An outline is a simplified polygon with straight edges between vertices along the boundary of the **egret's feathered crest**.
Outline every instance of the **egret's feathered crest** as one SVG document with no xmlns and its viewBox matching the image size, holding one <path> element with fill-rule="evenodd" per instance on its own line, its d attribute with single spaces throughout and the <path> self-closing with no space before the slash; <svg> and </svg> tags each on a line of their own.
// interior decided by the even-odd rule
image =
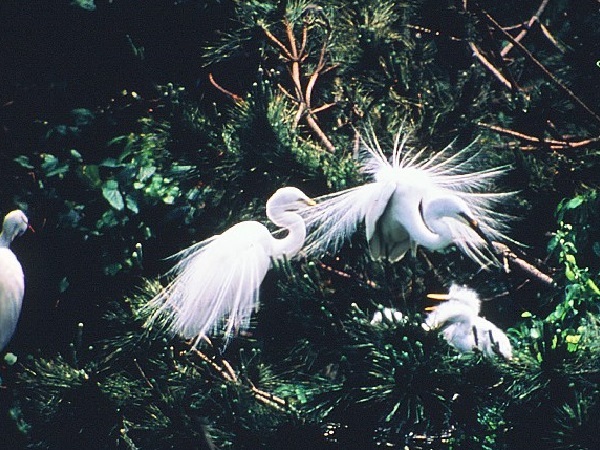
<svg viewBox="0 0 600 450">
<path fill-rule="evenodd" d="M 489 239 L 505 239 L 503 232 L 507 216 L 494 210 L 496 205 L 514 193 L 491 193 L 492 183 L 508 170 L 509 166 L 481 168 L 485 163 L 483 151 L 475 149 L 477 140 L 465 148 L 455 152 L 452 143 L 440 151 L 433 153 L 424 148 L 416 150 L 407 145 L 410 135 L 401 131 L 395 137 L 391 155 L 387 157 L 377 137 L 371 132 L 361 136 L 362 148 L 359 160 L 362 171 L 370 181 L 363 185 L 316 198 L 317 206 L 300 212 L 306 222 L 309 233 L 304 249 L 306 255 L 319 256 L 328 251 L 336 252 L 358 227 L 364 221 L 368 239 L 378 232 L 380 218 L 393 215 L 400 227 L 404 227 L 414 249 L 418 245 L 426 245 L 409 233 L 411 226 L 404 222 L 404 216 L 415 225 L 419 218 L 420 201 L 426 198 L 456 196 L 468 207 L 470 215 Z M 448 218 L 445 223 L 452 233 L 452 241 L 457 245 L 471 258 L 483 266 L 495 263 L 494 258 L 485 247 L 487 243 L 463 221 L 459 221 Z"/>
</svg>

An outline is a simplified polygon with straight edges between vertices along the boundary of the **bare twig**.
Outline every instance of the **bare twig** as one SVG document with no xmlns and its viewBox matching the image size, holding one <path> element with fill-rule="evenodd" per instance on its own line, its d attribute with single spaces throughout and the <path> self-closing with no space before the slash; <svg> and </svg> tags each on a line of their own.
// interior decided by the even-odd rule
<svg viewBox="0 0 600 450">
<path fill-rule="evenodd" d="M 541 283 L 550 287 L 555 287 L 555 282 L 551 277 L 543 273 L 534 266 L 520 258 L 514 253 L 510 249 L 507 245 L 495 241 L 493 244 L 497 253 L 502 255 L 509 263 L 509 267 L 513 266 L 517 268 L 522 272 Z"/>
<path fill-rule="evenodd" d="M 538 22 L 539 25 L 541 30 L 544 35 L 561 53 L 565 53 L 566 51 L 565 47 L 560 43 L 558 41 L 550 32 L 546 26 L 545 26 L 540 22 Z"/>
<path fill-rule="evenodd" d="M 359 283 L 363 284 L 372 288 L 379 288 L 378 284 L 373 281 L 368 279 L 364 280 L 360 275 L 354 274 L 349 273 L 332 267 L 321 262 L 318 262 L 319 266 L 325 270 L 343 278 L 350 279 L 356 279 Z"/>
<path fill-rule="evenodd" d="M 333 65 L 327 66 L 326 62 L 327 38 L 323 42 L 315 70 L 308 78 L 306 86 L 302 83 L 302 64 L 309 56 L 306 50 L 308 39 L 308 25 L 303 24 L 301 42 L 299 49 L 292 25 L 288 20 L 284 21 L 287 43 L 283 43 L 278 39 L 267 29 L 263 28 L 265 34 L 274 45 L 280 49 L 282 58 L 290 63 L 289 69 L 294 88 L 295 95 L 292 94 L 281 85 L 279 87 L 283 93 L 297 104 L 298 108 L 295 115 L 294 122 L 295 127 L 303 117 L 307 124 L 319 138 L 328 151 L 335 152 L 335 147 L 319 125 L 317 121 L 316 114 L 329 108 L 336 103 L 330 103 L 316 107 L 312 107 L 312 93 L 319 77 L 337 66 Z"/>
<path fill-rule="evenodd" d="M 477 122 L 478 126 L 490 129 L 499 133 L 511 136 L 530 142 L 548 146 L 551 150 L 561 150 L 584 147 L 594 143 L 600 142 L 600 136 L 577 141 L 562 141 L 551 139 L 546 139 L 529 135 L 523 133 L 498 126 L 481 122 Z"/>
<path fill-rule="evenodd" d="M 245 383 L 237 375 L 228 361 L 224 359 L 220 359 L 220 364 L 217 363 L 214 358 L 211 358 L 193 346 L 190 350 L 199 358 L 206 363 L 226 381 L 243 387 Z M 256 400 L 264 404 L 283 411 L 290 411 L 290 405 L 283 399 L 256 387 L 251 380 L 246 379 L 248 386 L 245 387 L 249 388 Z M 148 383 L 151 383 L 146 378 Z"/>
<path fill-rule="evenodd" d="M 477 47 L 473 42 L 469 42 L 469 46 L 472 48 L 473 54 L 493 75 L 504 85 L 508 88 L 512 90 L 515 88 L 510 81 L 508 81 L 496 67 L 486 58 L 483 55 Z"/>
<path fill-rule="evenodd" d="M 209 73 L 208 78 L 209 76 L 209 80 L 213 86 L 221 92 L 227 95 L 233 100 L 237 103 L 243 102 L 243 101 L 242 97 L 224 88 L 220 85 L 217 83 L 212 74 L 213 73 Z"/>
<path fill-rule="evenodd" d="M 519 42 L 515 40 L 510 33 L 506 32 L 498 22 L 487 12 L 483 12 L 483 14 L 488 21 L 498 30 L 516 47 L 523 52 L 527 59 L 534 63 L 542 72 L 548 78 L 567 94 L 570 99 L 592 116 L 600 123 L 600 116 L 589 107 L 572 91 L 559 79 L 553 74 L 525 47 Z"/>
<path fill-rule="evenodd" d="M 155 387 L 148 378 L 145 373 L 141 366 L 139 364 L 137 360 L 137 359 L 134 358 L 133 361 L 136 367 L 142 376 L 143 379 L 148 386 L 152 389 L 156 388 Z"/>
<path fill-rule="evenodd" d="M 536 12 L 530 19 L 520 32 L 514 39 L 514 41 L 519 42 L 524 38 L 533 25 L 537 22 L 539 23 L 539 19 L 544 10 L 549 2 L 549 0 L 543 0 Z M 500 54 L 503 58 L 507 55 L 514 46 L 514 42 L 510 42 L 501 50 Z M 506 31 L 506 29 L 504 28 L 501 30 Z"/>
<path fill-rule="evenodd" d="M 229 365 L 225 368 L 220 366 L 213 360 L 193 346 L 191 350 L 195 355 L 208 364 L 227 381 L 232 382 L 238 384 L 238 378 Z"/>
</svg>

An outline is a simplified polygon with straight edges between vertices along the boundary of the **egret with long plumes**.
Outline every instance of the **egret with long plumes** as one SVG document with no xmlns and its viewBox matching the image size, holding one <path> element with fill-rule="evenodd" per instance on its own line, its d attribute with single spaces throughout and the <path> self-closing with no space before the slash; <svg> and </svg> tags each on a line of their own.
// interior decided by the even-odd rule
<svg viewBox="0 0 600 450">
<path fill-rule="evenodd" d="M 28 229 L 28 219 L 22 211 L 15 210 L 8 213 L 4 218 L 2 230 L 0 234 L 0 351 L 3 350 L 11 339 L 16 329 L 21 311 L 24 294 L 24 276 L 22 267 L 17 258 L 10 248 L 10 245 L 15 238 L 23 234 Z"/>
<path fill-rule="evenodd" d="M 362 140 L 364 145 L 362 171 L 372 180 L 367 184 L 315 198 L 318 206 L 301 211 L 309 231 L 304 251 L 307 255 L 320 256 L 328 251 L 336 252 L 363 222 L 371 255 L 375 260 L 387 259 L 393 262 L 401 260 L 410 249 L 414 255 L 419 244 L 430 251 L 442 251 L 452 244 L 457 245 L 465 254 L 485 268 L 497 264 L 491 240 L 504 237 L 502 233 L 506 216 L 493 210 L 493 206 L 511 194 L 489 192 L 492 181 L 508 170 L 507 166 L 476 170 L 480 163 L 479 152 L 473 151 L 472 145 L 451 155 L 451 145 L 439 152 L 425 155 L 425 149 L 416 152 L 407 148 L 408 135 L 397 134 L 390 161 L 385 155 L 376 137 Z"/>
<path fill-rule="evenodd" d="M 266 215 L 276 225 L 288 231 L 284 238 L 275 238 L 264 225 L 255 221 L 240 222 L 224 232 L 196 244 L 174 256 L 178 261 L 170 273 L 173 278 L 163 291 L 150 300 L 149 308 L 154 311 L 147 323 L 149 327 L 160 317 L 172 332 L 187 338 L 196 338 L 195 344 L 209 334 L 223 333 L 226 344 L 235 331 L 248 328 L 251 315 L 259 306 L 259 288 L 273 260 L 290 259 L 299 252 L 305 240 L 306 232 L 304 221 L 296 211 L 307 205 L 313 205 L 314 201 L 297 188 L 285 187 L 275 192 L 266 203 Z"/>
<path fill-rule="evenodd" d="M 450 288 L 448 294 L 429 294 L 427 298 L 444 301 L 440 305 L 433 307 L 422 325 L 425 330 L 441 330 L 446 341 L 460 352 L 465 353 L 479 350 L 484 356 L 489 357 L 499 355 L 508 360 L 512 359 L 512 347 L 510 341 L 504 332 L 488 320 L 479 316 L 481 302 L 476 292 L 468 288 L 454 284 Z"/>
</svg>

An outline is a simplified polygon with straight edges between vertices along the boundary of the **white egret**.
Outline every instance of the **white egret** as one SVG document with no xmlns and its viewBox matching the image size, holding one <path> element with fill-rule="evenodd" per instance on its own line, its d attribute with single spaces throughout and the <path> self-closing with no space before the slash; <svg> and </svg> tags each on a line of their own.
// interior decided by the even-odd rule
<svg viewBox="0 0 600 450">
<path fill-rule="evenodd" d="M 497 263 L 489 240 L 502 237 L 505 216 L 493 211 L 492 205 L 511 194 L 485 192 L 494 179 L 508 170 L 505 166 L 476 171 L 476 166 L 480 160 L 470 146 L 450 156 L 451 146 L 431 155 L 425 155 L 425 149 L 413 153 L 405 147 L 409 135 L 397 134 L 390 162 L 385 156 L 377 139 L 373 137 L 367 142 L 363 141 L 366 154 L 362 169 L 372 182 L 342 191 L 316 198 L 317 206 L 301 212 L 309 231 L 304 252 L 308 255 L 320 255 L 327 251 L 337 251 L 343 242 L 349 238 L 363 221 L 371 255 L 376 260 L 386 258 L 393 262 L 402 259 L 409 249 L 415 254 L 418 244 L 432 251 L 442 251 L 453 242 L 467 255 L 483 267 Z"/>
<path fill-rule="evenodd" d="M 284 187 L 275 192 L 266 203 L 266 215 L 275 224 L 288 232 L 284 238 L 275 238 L 264 225 L 255 221 L 240 222 L 223 233 L 196 244 L 174 256 L 178 261 L 170 273 L 174 278 L 163 291 L 150 301 L 149 307 L 156 310 L 147 323 L 149 327 L 159 316 L 163 318 L 171 331 L 186 338 L 196 337 L 196 343 L 209 333 L 223 332 L 226 343 L 234 331 L 247 328 L 252 312 L 258 308 L 259 288 L 273 260 L 291 258 L 299 252 L 305 240 L 306 230 L 303 218 L 295 212 L 306 205 L 311 205 L 315 202 L 295 187 Z"/>
<path fill-rule="evenodd" d="M 24 293 L 24 276 L 22 268 L 16 256 L 10 249 L 10 245 L 15 237 L 22 235 L 28 229 L 28 219 L 22 211 L 15 210 L 8 213 L 4 218 L 2 230 L 0 234 L 0 352 L 4 349 L 14 334 L 20 315 Z"/>
<path fill-rule="evenodd" d="M 433 308 L 422 325 L 427 331 L 441 329 L 446 341 L 462 353 L 471 352 L 477 349 L 486 357 L 493 357 L 496 353 L 509 361 L 512 357 L 512 347 L 508 338 L 502 330 L 488 320 L 479 316 L 480 310 L 480 301 L 475 291 L 465 287 L 454 284 L 450 287 L 448 294 L 429 294 L 428 298 L 447 301 Z"/>
<path fill-rule="evenodd" d="M 388 325 L 398 323 L 404 319 L 404 315 L 399 311 L 393 308 L 387 307 L 383 307 L 382 309 L 375 312 L 370 322 L 371 325 L 379 325 L 383 324 Z"/>
</svg>

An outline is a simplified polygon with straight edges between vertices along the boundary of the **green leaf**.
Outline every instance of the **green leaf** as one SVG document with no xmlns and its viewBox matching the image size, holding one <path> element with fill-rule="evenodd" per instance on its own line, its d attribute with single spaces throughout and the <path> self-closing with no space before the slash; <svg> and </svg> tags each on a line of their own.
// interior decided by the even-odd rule
<svg viewBox="0 0 600 450">
<path fill-rule="evenodd" d="M 132 197 L 130 195 L 126 195 L 125 199 L 128 210 L 136 214 L 139 212 L 138 206 L 136 200 Z"/>
<path fill-rule="evenodd" d="M 117 168 L 125 166 L 116 160 L 117 159 L 111 158 L 107 158 L 101 162 L 99 166 L 111 168 Z"/>
<path fill-rule="evenodd" d="M 113 276 L 115 275 L 123 268 L 122 264 L 118 263 L 113 263 L 104 267 L 104 272 L 106 275 Z"/>
<path fill-rule="evenodd" d="M 47 177 L 52 177 L 57 175 L 61 175 L 65 173 L 69 170 L 68 164 L 64 163 L 60 163 L 59 159 L 54 155 L 45 153 L 47 154 L 42 154 L 43 163 L 42 161 L 41 167 Z"/>
<path fill-rule="evenodd" d="M 152 166 L 148 166 L 146 167 L 142 167 L 139 169 L 138 176 L 139 181 L 143 182 L 144 181 L 151 177 L 156 171 L 156 167 Z"/>
<path fill-rule="evenodd" d="M 79 162 L 83 162 L 83 158 L 81 154 L 75 149 L 71 149 L 70 152 L 71 156 Z"/>
<path fill-rule="evenodd" d="M 584 200 L 582 196 L 577 196 L 567 202 L 564 206 L 565 209 L 574 209 L 578 207 L 582 204 Z"/>
<path fill-rule="evenodd" d="M 99 166 L 95 165 L 85 165 L 81 167 L 80 172 L 81 177 L 93 188 L 99 188 L 102 183 L 100 176 Z"/>
<path fill-rule="evenodd" d="M 30 164 L 29 159 L 28 157 L 24 155 L 20 155 L 13 159 L 13 161 L 14 161 L 22 167 L 28 169 L 34 169 L 34 166 Z"/>
<path fill-rule="evenodd" d="M 113 208 L 119 211 L 124 209 L 125 203 L 122 195 L 118 189 L 119 186 L 117 181 L 110 179 L 105 182 L 102 188 L 102 193 L 104 197 L 109 203 Z"/>
</svg>

